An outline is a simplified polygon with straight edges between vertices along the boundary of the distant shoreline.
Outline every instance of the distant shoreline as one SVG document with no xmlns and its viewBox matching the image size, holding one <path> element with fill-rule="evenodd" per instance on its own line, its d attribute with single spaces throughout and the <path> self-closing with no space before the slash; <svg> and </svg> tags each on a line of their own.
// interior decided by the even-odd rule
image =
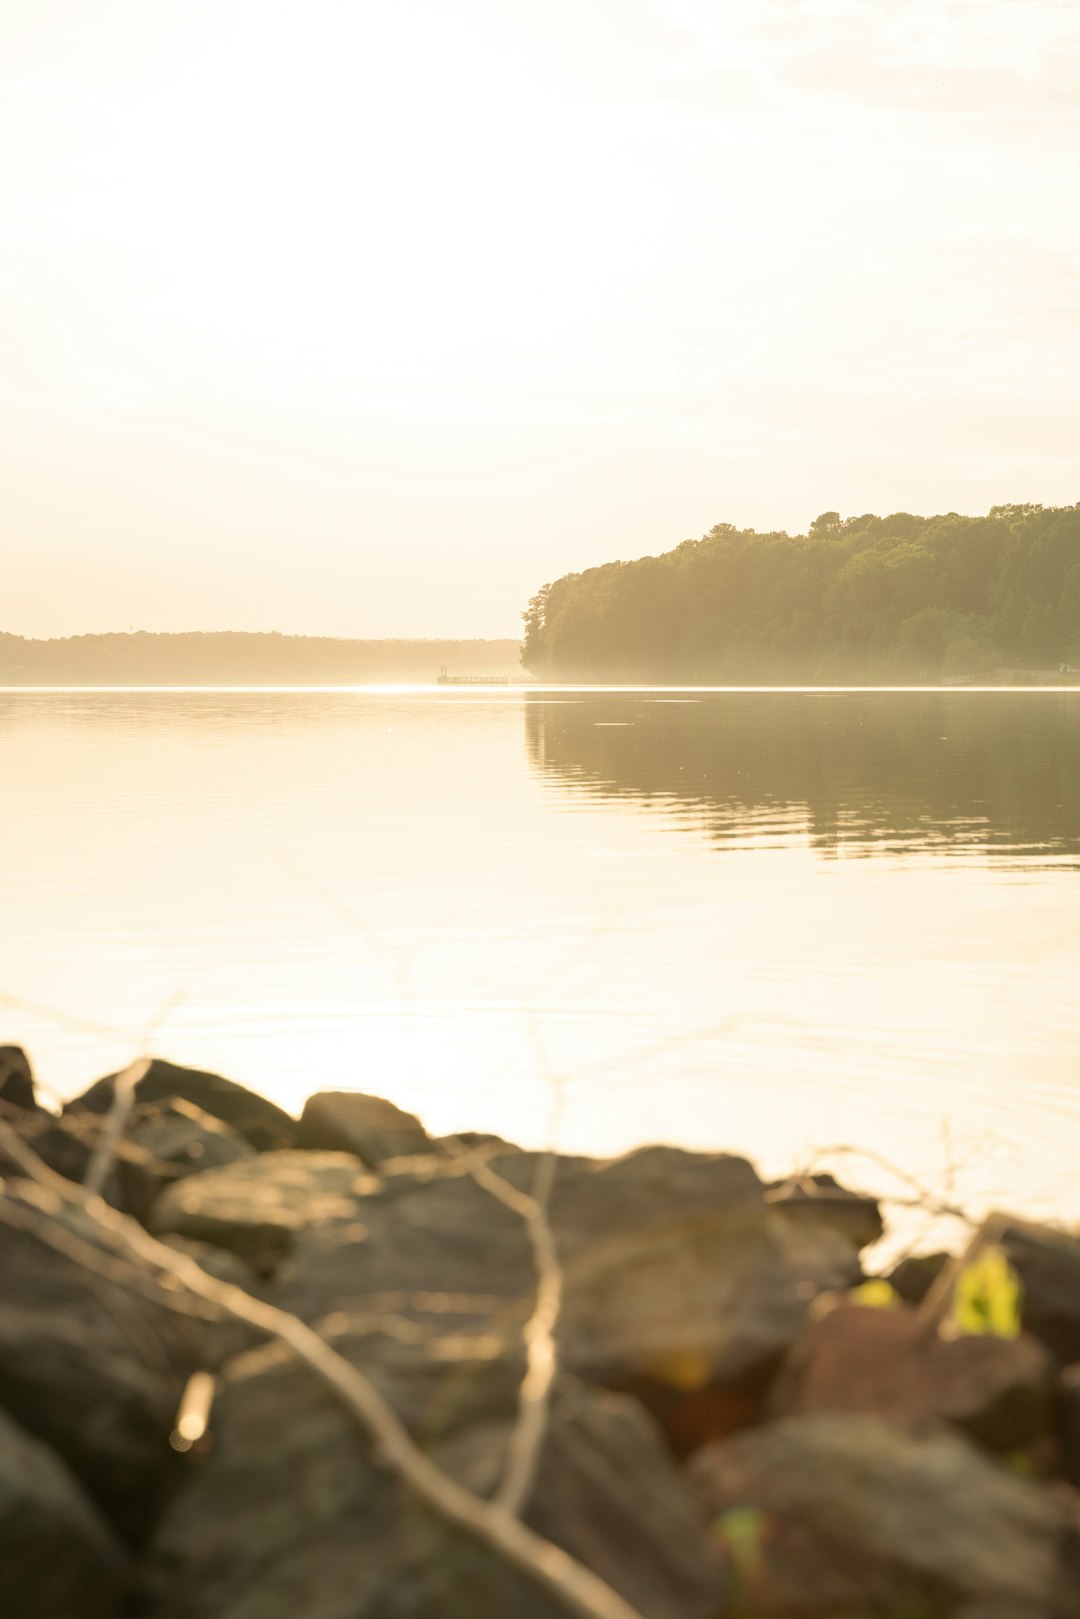
<svg viewBox="0 0 1080 1619">
<path fill-rule="evenodd" d="M 105 694 L 291 694 L 378 693 L 411 692 L 443 696 L 488 695 L 531 693 L 637 694 L 662 693 L 705 695 L 784 695 L 903 694 L 938 693 L 950 696 L 1001 693 L 1038 695 L 1080 692 L 1080 680 L 1045 683 L 1019 681 L 956 685 L 948 683 L 862 684 L 766 684 L 676 685 L 649 683 L 544 682 L 518 675 L 505 683 L 440 685 L 436 679 L 406 679 L 335 682 L 188 683 L 184 682 L 134 683 L 115 681 L 52 683 L 11 682 L 0 679 L 0 694 L 22 695 Z"/>
<path fill-rule="evenodd" d="M 272 632 L 101 633 L 40 641 L 0 632 L 0 688 L 132 688 L 324 686 L 434 682 L 442 668 L 455 675 L 522 677 L 519 641 L 508 638 L 412 638 L 354 639 L 284 635 Z"/>
<path fill-rule="evenodd" d="M 530 673 L 521 666 L 521 642 L 510 639 L 354 639 L 284 635 L 274 632 L 136 632 L 95 634 L 40 640 L 0 632 L 0 692 L 327 691 L 410 687 L 460 693 L 522 690 L 704 693 L 708 692 L 1013 691 L 1064 691 L 1080 689 L 1080 676 L 1071 668 L 1058 674 L 1049 668 L 1002 667 L 977 677 L 949 675 L 930 681 L 858 680 L 802 683 L 783 679 L 712 682 L 648 680 L 581 680 L 552 678 L 553 671 Z"/>
</svg>

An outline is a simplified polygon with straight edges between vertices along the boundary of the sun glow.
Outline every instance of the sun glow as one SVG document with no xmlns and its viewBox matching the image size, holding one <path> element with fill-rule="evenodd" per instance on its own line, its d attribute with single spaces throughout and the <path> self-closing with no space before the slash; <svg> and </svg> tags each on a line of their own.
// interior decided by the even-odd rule
<svg viewBox="0 0 1080 1619">
<path fill-rule="evenodd" d="M 158 8 L 171 18 L 133 76 L 117 73 L 107 108 L 85 93 L 63 108 L 47 95 L 34 114 L 49 151 L 54 198 L 53 228 L 71 248 L 90 255 L 80 268 L 86 297 L 121 326 L 132 349 L 181 362 L 189 375 L 208 366 L 287 396 L 327 387 L 355 399 L 389 388 L 391 404 L 432 385 L 467 385 L 550 368 L 554 348 L 580 340 L 581 316 L 656 264 L 658 186 L 650 181 L 646 131 L 627 129 L 587 99 L 555 56 L 479 7 L 266 6 L 253 0 L 210 7 Z M 117 373 L 99 376 L 114 399 Z M 24 110 L 37 100 L 31 85 L 21 96 Z"/>
<path fill-rule="evenodd" d="M 9 626 L 34 635 L 121 628 L 268 628 L 364 635 L 509 635 L 539 582 L 593 562 L 659 550 L 720 520 L 801 531 L 818 510 L 983 510 L 1004 499 L 1072 500 L 1078 459 L 1070 427 L 1076 215 L 1075 15 L 1040 0 L 850 0 L 816 3 L 571 0 L 403 0 L 395 7 L 330 0 L 118 0 L 106 7 L 10 0 L 0 15 L 0 142 L 15 158 L 0 175 L 0 264 L 3 280 L 0 446 L 7 538 L 18 548 L 7 600 Z M 60 570 L 72 585 L 62 606 L 52 583 Z"/>
</svg>

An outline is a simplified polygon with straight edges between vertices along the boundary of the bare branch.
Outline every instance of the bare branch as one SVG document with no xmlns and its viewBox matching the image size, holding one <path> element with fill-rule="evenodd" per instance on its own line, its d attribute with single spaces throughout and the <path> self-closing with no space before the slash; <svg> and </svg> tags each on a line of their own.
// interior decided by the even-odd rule
<svg viewBox="0 0 1080 1619">
<path fill-rule="evenodd" d="M 885 1201 L 903 1207 L 920 1207 L 937 1216 L 955 1218 L 970 1224 L 975 1224 L 973 1217 L 961 1207 L 939 1198 L 915 1177 L 906 1172 L 885 1156 L 872 1149 L 846 1144 L 837 1144 L 815 1149 L 813 1157 L 818 1162 L 840 1156 L 861 1158 L 876 1164 L 912 1190 L 914 1196 L 910 1199 L 886 1196 Z"/>
<path fill-rule="evenodd" d="M 176 1286 L 170 1285 L 79 1236 L 66 1225 L 50 1216 L 44 1207 L 10 1196 L 0 1196 L 0 1222 L 31 1236 L 89 1272 L 167 1308 L 203 1321 L 218 1323 L 227 1318 L 219 1307 L 213 1307 Z"/>
<path fill-rule="evenodd" d="M 205 1371 L 192 1373 L 185 1387 L 180 1403 L 170 1443 L 174 1449 L 182 1452 L 190 1449 L 202 1440 L 208 1428 L 218 1382 L 213 1374 Z"/>
<path fill-rule="evenodd" d="M 141 1058 L 117 1075 L 115 1080 L 113 1101 L 85 1174 L 84 1186 L 88 1196 L 98 1197 L 102 1195 L 124 1129 L 135 1102 L 136 1086 L 150 1068 L 150 1059 Z"/>
<path fill-rule="evenodd" d="M 477 1183 L 523 1218 L 532 1246 L 537 1278 L 537 1294 L 534 1309 L 523 1330 L 527 1370 L 520 1386 L 518 1416 L 508 1444 L 503 1475 L 494 1500 L 505 1511 L 518 1517 L 527 1505 L 534 1483 L 548 1425 L 552 1392 L 558 1368 L 556 1330 L 563 1296 L 563 1273 L 548 1215 L 557 1163 L 557 1156 L 551 1149 L 538 1160 L 532 1196 L 519 1191 L 483 1161 L 468 1166 Z"/>
</svg>

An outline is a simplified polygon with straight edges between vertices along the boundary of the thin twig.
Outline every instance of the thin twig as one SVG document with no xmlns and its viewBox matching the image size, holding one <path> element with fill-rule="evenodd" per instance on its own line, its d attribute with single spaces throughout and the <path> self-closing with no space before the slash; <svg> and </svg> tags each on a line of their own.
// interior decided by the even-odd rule
<svg viewBox="0 0 1080 1619">
<path fill-rule="evenodd" d="M 551 1091 L 551 1112 L 548 1149 L 537 1162 L 531 1196 L 520 1191 L 490 1166 L 491 1153 L 470 1153 L 461 1160 L 478 1184 L 520 1216 L 525 1223 L 532 1248 L 537 1279 L 536 1304 L 522 1331 L 527 1368 L 519 1389 L 517 1417 L 507 1445 L 503 1473 L 493 1500 L 514 1516 L 521 1517 L 531 1497 L 549 1426 L 552 1397 L 558 1369 L 557 1327 L 563 1299 L 564 1277 L 550 1220 L 550 1205 L 558 1163 L 557 1146 L 563 1101 L 563 1080 L 551 1074 L 537 1029 L 530 1018 L 530 1028 L 541 1069 L 548 1074 Z"/>
<path fill-rule="evenodd" d="M 219 1307 L 214 1307 L 174 1286 L 166 1286 L 162 1281 L 76 1234 L 41 1207 L 24 1199 L 0 1195 L 0 1222 L 34 1238 L 83 1268 L 154 1303 L 203 1321 L 216 1324 L 227 1318 Z"/>
<path fill-rule="evenodd" d="M 115 1077 L 113 1100 L 86 1171 L 83 1185 L 88 1196 L 101 1197 L 128 1118 L 135 1104 L 136 1087 L 150 1068 L 150 1058 L 140 1058 Z"/>
<path fill-rule="evenodd" d="M 938 1216 L 955 1218 L 974 1225 L 974 1219 L 963 1208 L 940 1199 L 913 1176 L 903 1170 L 885 1156 L 872 1149 L 846 1144 L 837 1144 L 815 1149 L 814 1160 L 820 1162 L 832 1157 L 842 1156 L 857 1157 L 875 1163 L 913 1191 L 916 1195 L 914 1199 L 907 1202 L 901 1199 L 886 1196 L 884 1200 L 901 1206 L 919 1206 Z"/>
<path fill-rule="evenodd" d="M 548 1213 L 557 1165 L 557 1154 L 550 1149 L 538 1160 L 532 1195 L 521 1192 L 483 1160 L 466 1164 L 476 1183 L 521 1217 L 531 1241 L 537 1277 L 536 1303 L 522 1333 L 526 1354 L 526 1370 L 520 1386 L 517 1418 L 507 1446 L 503 1474 L 493 1502 L 515 1518 L 524 1511 L 532 1491 L 548 1427 L 552 1394 L 558 1368 L 556 1330 L 562 1303 L 564 1278 Z"/>
<path fill-rule="evenodd" d="M 445 1520 L 472 1536 L 542 1588 L 578 1619 L 642 1619 L 642 1615 L 593 1572 L 522 1523 L 497 1502 L 481 1500 L 446 1474 L 419 1448 L 372 1382 L 297 1316 L 253 1298 L 241 1288 L 208 1275 L 192 1259 L 165 1246 L 129 1218 L 49 1172 L 9 1126 L 0 1119 L 0 1146 L 23 1173 L 84 1208 L 89 1218 L 137 1258 L 173 1276 L 190 1291 L 291 1350 L 299 1361 L 330 1390 L 374 1442 L 380 1459 Z"/>
</svg>

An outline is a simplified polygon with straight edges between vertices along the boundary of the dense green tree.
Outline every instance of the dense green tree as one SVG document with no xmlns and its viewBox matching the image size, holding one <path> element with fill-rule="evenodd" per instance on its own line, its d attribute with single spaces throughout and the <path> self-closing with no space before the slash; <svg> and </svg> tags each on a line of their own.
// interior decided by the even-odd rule
<svg viewBox="0 0 1080 1619">
<path fill-rule="evenodd" d="M 816 518 L 806 536 L 740 530 L 727 523 L 662 555 L 610 564 L 560 578 L 537 593 L 526 610 L 522 663 L 536 674 L 560 679 L 719 682 L 933 679 L 987 673 L 997 667 L 1044 670 L 1080 661 L 1080 505 L 1054 509 L 1031 504 L 997 506 L 985 517 L 862 514 L 848 519 L 829 511 Z"/>
</svg>

